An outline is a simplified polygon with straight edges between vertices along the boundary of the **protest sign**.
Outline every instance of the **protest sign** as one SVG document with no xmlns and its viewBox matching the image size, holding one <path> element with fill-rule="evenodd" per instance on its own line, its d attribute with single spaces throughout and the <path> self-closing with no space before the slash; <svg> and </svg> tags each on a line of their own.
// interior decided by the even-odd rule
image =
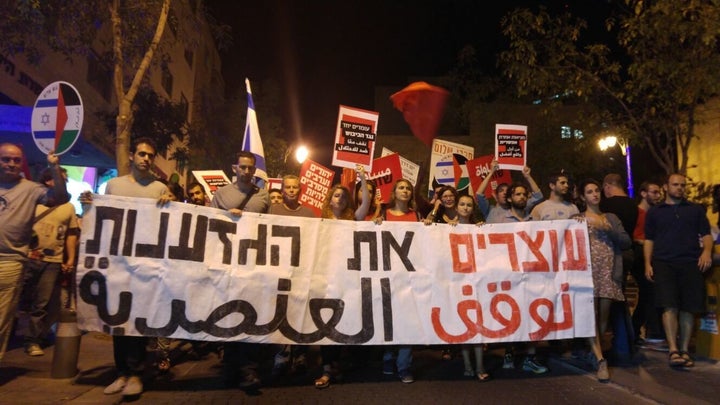
<svg viewBox="0 0 720 405">
<path fill-rule="evenodd" d="M 427 227 L 421 223 L 326 220 L 251 213 L 236 218 L 223 210 L 174 202 L 158 208 L 155 200 L 112 196 L 96 196 L 84 219 L 78 270 L 78 324 L 81 329 L 120 335 L 169 337 L 182 339 L 293 344 L 380 344 L 395 345 L 531 341 L 594 336 L 593 286 L 586 224 L 574 220 L 526 222 L 509 224 L 440 226 Z"/>
<path fill-rule="evenodd" d="M 392 154 L 373 160 L 373 172 L 371 172 L 368 178 L 375 181 L 377 188 L 377 192 L 379 192 L 382 202 L 386 204 L 390 202 L 390 198 L 394 184 L 397 180 L 401 179 L 402 173 L 400 159 L 398 154 Z"/>
<path fill-rule="evenodd" d="M 466 164 L 467 161 L 472 159 L 474 154 L 474 148 L 471 146 L 464 145 L 442 140 L 434 139 L 432 145 L 432 151 L 430 165 L 430 171 L 429 194 L 431 195 L 437 187 L 445 185 L 453 186 L 459 191 L 467 188 L 470 184 Z"/>
<path fill-rule="evenodd" d="M 192 173 L 198 183 L 200 183 L 208 196 L 212 199 L 212 197 L 218 189 L 230 183 L 230 181 L 222 170 L 206 170 L 202 171 L 192 171 Z"/>
<path fill-rule="evenodd" d="M 371 171 L 371 167 L 376 139 L 377 128 L 379 113 L 341 105 L 339 111 L 332 165 L 334 166 L 354 169 L 357 164 L 363 165 L 367 172 Z"/>
<path fill-rule="evenodd" d="M 420 169 L 419 165 L 399 155 L 400 163 L 402 171 L 402 178 L 409 180 L 413 186 L 416 186 L 419 174 Z M 385 147 L 382 148 L 381 155 L 382 157 L 396 153 Z"/>
<path fill-rule="evenodd" d="M 495 155 L 501 169 L 517 170 L 521 170 L 526 166 L 527 150 L 527 126 L 516 125 L 496 124 L 495 145 Z"/>
<path fill-rule="evenodd" d="M 313 210 L 319 218 L 324 200 L 333 184 L 334 172 L 318 163 L 308 159 L 303 162 L 300 172 L 300 176 L 301 189 L 299 199 L 300 203 L 307 206 Z"/>
<path fill-rule="evenodd" d="M 491 166 L 494 155 L 485 155 L 468 161 L 466 163 L 472 186 L 473 192 L 477 193 L 481 184 L 485 178 L 491 171 Z M 494 173 L 489 185 L 484 191 L 484 196 L 488 199 L 492 198 L 494 190 L 496 189 L 498 185 L 504 183 L 509 184 L 513 181 L 509 170 L 499 169 Z"/>
</svg>

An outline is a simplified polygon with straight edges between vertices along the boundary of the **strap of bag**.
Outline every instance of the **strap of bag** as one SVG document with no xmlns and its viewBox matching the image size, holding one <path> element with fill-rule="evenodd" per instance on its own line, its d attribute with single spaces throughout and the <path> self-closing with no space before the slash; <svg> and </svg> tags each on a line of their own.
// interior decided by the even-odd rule
<svg viewBox="0 0 720 405">
<path fill-rule="evenodd" d="M 243 210 L 252 196 L 254 194 L 260 190 L 257 186 L 253 185 L 253 187 L 251 190 L 245 197 L 241 203 L 236 209 Z"/>
<path fill-rule="evenodd" d="M 49 208 L 45 211 L 38 215 L 34 218 L 33 223 L 37 223 L 38 222 L 43 218 L 48 215 L 59 206 L 57 205 L 56 205 Z"/>
</svg>

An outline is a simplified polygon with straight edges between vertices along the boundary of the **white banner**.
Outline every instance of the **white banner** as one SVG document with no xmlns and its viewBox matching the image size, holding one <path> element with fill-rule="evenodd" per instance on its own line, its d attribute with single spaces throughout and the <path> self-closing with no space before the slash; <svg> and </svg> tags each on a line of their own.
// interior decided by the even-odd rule
<svg viewBox="0 0 720 405">
<path fill-rule="evenodd" d="M 594 336 L 593 291 L 587 225 L 572 220 L 483 225 L 425 225 L 418 223 L 323 220 L 247 213 L 235 220 L 222 210 L 179 203 L 158 208 L 154 200 L 95 195 L 93 206 L 84 216 L 78 272 L 78 322 L 81 329 L 131 335 L 158 336 L 199 340 L 239 340 L 268 343 L 326 344 L 424 344 L 505 342 Z"/>
</svg>

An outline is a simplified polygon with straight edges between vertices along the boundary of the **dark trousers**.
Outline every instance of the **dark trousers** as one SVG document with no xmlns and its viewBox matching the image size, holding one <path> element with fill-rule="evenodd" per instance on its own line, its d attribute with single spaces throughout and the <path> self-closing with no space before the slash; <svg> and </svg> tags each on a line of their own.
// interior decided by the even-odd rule
<svg viewBox="0 0 720 405">
<path fill-rule="evenodd" d="M 61 271 L 61 264 L 29 259 L 25 265 L 24 282 L 20 302 L 20 310 L 26 312 L 28 316 L 27 324 L 23 323 L 20 332 L 23 336 L 26 344 L 32 343 L 41 344 L 49 333 L 51 326 L 59 320 L 60 304 L 60 288 L 58 282 L 58 276 Z"/>
<path fill-rule="evenodd" d="M 654 339 L 665 339 L 665 336 L 661 320 L 661 314 L 654 305 L 655 297 L 654 284 L 647 280 L 645 276 L 645 269 L 643 253 L 643 246 L 639 244 L 634 244 L 635 261 L 632 270 L 632 275 L 638 286 L 638 302 L 632 317 L 633 326 L 636 340 L 640 337 L 641 326 L 645 326 L 645 338 Z"/>
<path fill-rule="evenodd" d="M 146 354 L 147 337 L 125 336 L 113 336 L 113 349 L 115 364 L 120 376 L 141 376 L 144 370 Z"/>
</svg>

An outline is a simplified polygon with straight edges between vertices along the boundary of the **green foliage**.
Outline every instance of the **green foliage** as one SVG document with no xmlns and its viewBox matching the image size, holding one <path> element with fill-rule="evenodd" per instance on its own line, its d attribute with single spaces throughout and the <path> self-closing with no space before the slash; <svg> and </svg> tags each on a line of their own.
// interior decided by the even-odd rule
<svg viewBox="0 0 720 405">
<path fill-rule="evenodd" d="M 142 137 L 149 137 L 157 143 L 159 153 L 165 153 L 173 141 L 173 137 L 177 138 L 180 142 L 184 142 L 190 131 L 186 121 L 185 107 L 179 103 L 175 103 L 159 96 L 153 90 L 143 86 L 138 92 L 133 107 L 134 111 L 133 116 L 134 121 L 131 131 L 131 139 Z M 97 115 L 102 119 L 110 133 L 116 133 L 116 118 L 118 114 L 117 110 L 100 112 Z"/>
<path fill-rule="evenodd" d="M 510 47 L 500 55 L 500 64 L 506 76 L 513 81 L 519 96 L 532 96 L 548 102 L 565 103 L 569 102 L 586 104 L 586 124 L 599 130 L 605 128 L 630 139 L 631 144 L 646 146 L 659 165 L 668 173 L 676 171 L 685 173 L 687 166 L 687 151 L 694 134 L 696 108 L 718 93 L 720 78 L 714 71 L 720 60 L 717 41 L 720 34 L 720 6 L 717 0 L 659 0 L 655 1 L 625 0 L 606 23 L 609 33 L 614 34 L 618 43 L 597 43 L 583 42 L 588 23 L 569 14 L 551 15 L 544 7 L 535 12 L 518 8 L 502 20 L 503 33 L 510 41 Z"/>
</svg>

